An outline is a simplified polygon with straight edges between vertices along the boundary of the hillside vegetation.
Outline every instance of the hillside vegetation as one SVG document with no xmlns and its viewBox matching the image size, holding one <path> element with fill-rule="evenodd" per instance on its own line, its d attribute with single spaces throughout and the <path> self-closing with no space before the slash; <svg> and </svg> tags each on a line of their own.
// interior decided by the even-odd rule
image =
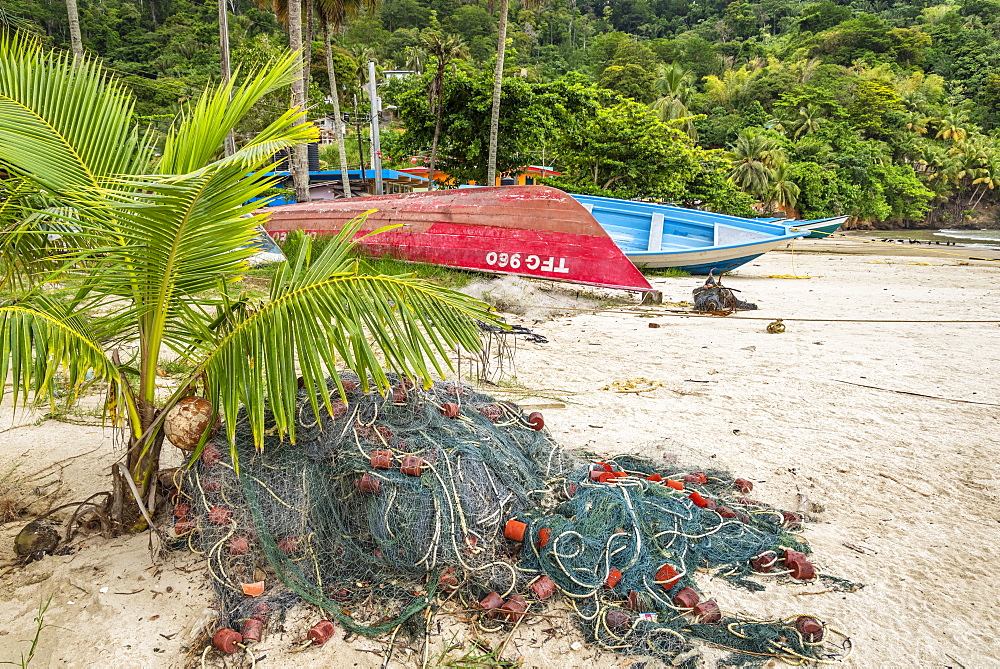
<svg viewBox="0 0 1000 669">
<path fill-rule="evenodd" d="M 766 210 L 795 210 L 807 219 L 849 213 L 861 224 L 954 226 L 993 224 L 1000 168 L 1000 0 L 966 0 L 952 4 L 853 2 L 618 0 L 611 2 L 554 0 L 533 8 L 511 3 L 497 167 L 502 171 L 528 164 L 547 164 L 564 173 L 552 185 L 579 191 L 628 197 L 653 197 L 747 215 L 753 202 Z M 419 74 L 385 86 L 385 102 L 396 105 L 398 120 L 382 142 L 385 153 L 399 167 L 430 156 L 440 103 L 437 167 L 463 179 L 484 178 L 498 18 L 489 5 L 448 0 L 385 0 L 373 11 L 353 19 L 336 34 L 333 60 L 343 110 L 364 112 L 364 63 L 374 58 L 383 69 L 409 69 Z M 140 98 L 137 113 L 159 124 L 219 71 L 217 4 L 188 0 L 78 0 L 84 48 L 105 58 Z M 285 31 L 270 9 L 239 0 L 229 5 L 234 68 L 251 66 L 287 47 Z M 4 0 L 0 21 L 42 33 L 51 47 L 70 48 L 66 5 L 58 0 Z M 312 39 L 310 94 L 313 118 L 330 113 L 321 15 L 305 4 L 306 32 Z M 245 122 L 249 133 L 287 106 L 287 97 L 276 94 Z M 434 56 L 434 39 L 461 41 L 447 56 Z M 427 95 L 440 72 L 440 96 Z"/>
</svg>

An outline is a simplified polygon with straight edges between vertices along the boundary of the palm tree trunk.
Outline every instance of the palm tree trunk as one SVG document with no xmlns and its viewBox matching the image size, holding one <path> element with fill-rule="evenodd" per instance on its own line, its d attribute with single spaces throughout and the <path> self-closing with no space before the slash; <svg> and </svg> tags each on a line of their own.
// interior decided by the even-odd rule
<svg viewBox="0 0 1000 669">
<path fill-rule="evenodd" d="M 339 94 L 333 60 L 331 37 L 333 26 L 328 24 L 324 33 L 326 63 L 334 115 L 335 139 L 338 149 L 344 196 L 348 198 L 352 197 L 348 168 L 345 140 L 345 127 L 342 116 L 339 98 Z"/>
<path fill-rule="evenodd" d="M 971 210 L 975 210 L 983 198 L 987 191 L 987 187 L 983 184 L 977 192 L 979 195 L 974 204 L 971 204 Z"/>
<path fill-rule="evenodd" d="M 300 54 L 299 70 L 298 75 L 291 83 L 291 107 L 305 110 L 306 104 L 306 94 L 303 70 L 305 61 L 303 52 L 301 0 L 288 0 L 288 23 L 290 47 L 293 52 Z M 291 169 L 297 202 L 309 202 L 308 173 L 308 149 L 306 144 L 296 144 L 292 150 Z"/>
<path fill-rule="evenodd" d="M 308 98 L 311 74 L 312 52 L 313 33 L 314 11 L 314 4 L 313 0 L 304 0 L 306 9 L 306 14 L 304 24 L 305 28 L 304 35 L 304 67 L 303 71 L 304 87 Z"/>
<path fill-rule="evenodd" d="M 430 188 L 434 189 L 434 176 L 436 167 L 436 157 L 439 141 L 443 112 L 443 82 L 444 68 L 439 66 L 438 70 L 435 76 L 434 86 L 437 93 L 436 98 L 436 119 L 428 170 L 428 177 L 430 181 Z"/>
<path fill-rule="evenodd" d="M 501 0 L 498 33 L 498 47 L 490 125 L 490 132 L 485 186 L 493 186 L 496 182 L 496 173 L 498 130 L 505 49 L 508 15 L 509 0 Z"/>
<path fill-rule="evenodd" d="M 220 65 L 222 82 L 224 86 L 229 85 L 231 78 L 230 47 L 228 25 L 228 0 L 218 0 L 220 47 Z M 224 152 L 226 156 L 231 156 L 235 151 L 235 146 L 234 135 L 230 131 L 225 140 Z"/>
<path fill-rule="evenodd" d="M 84 54 L 83 50 L 80 23 L 79 14 L 76 0 L 66 0 L 67 11 L 68 17 L 72 52 L 75 60 L 82 58 Z"/>
</svg>

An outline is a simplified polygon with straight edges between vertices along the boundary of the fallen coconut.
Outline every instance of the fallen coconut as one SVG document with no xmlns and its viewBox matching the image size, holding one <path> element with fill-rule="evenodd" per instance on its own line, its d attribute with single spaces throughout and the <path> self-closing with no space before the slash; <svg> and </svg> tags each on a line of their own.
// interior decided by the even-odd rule
<svg viewBox="0 0 1000 669">
<path fill-rule="evenodd" d="M 205 398 L 194 396 L 189 396 L 181 399 L 168 413 L 163 426 L 165 435 L 171 443 L 182 450 L 191 451 L 195 449 L 205 432 L 210 429 L 214 432 L 218 422 L 212 423 L 213 413 L 212 404 Z"/>
<path fill-rule="evenodd" d="M 36 520 L 28 523 L 17 535 L 14 540 L 15 553 L 21 558 L 32 556 L 38 553 L 52 553 L 58 546 L 60 539 L 59 533 L 53 525 L 45 521 Z"/>
</svg>

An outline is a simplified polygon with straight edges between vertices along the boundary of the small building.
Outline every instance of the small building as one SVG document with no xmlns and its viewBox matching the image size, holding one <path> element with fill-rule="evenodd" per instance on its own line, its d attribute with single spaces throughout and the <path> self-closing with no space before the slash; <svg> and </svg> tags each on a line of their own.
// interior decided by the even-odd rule
<svg viewBox="0 0 1000 669">
<path fill-rule="evenodd" d="M 516 179 L 516 185 L 534 185 L 541 179 L 548 177 L 561 176 L 561 172 L 555 171 L 552 167 L 544 166 L 529 165 L 512 171 L 508 174 L 497 175 L 495 186 L 500 186 L 503 178 L 509 176 Z M 399 172 L 419 176 L 425 179 L 429 179 L 429 168 L 426 165 L 400 169 Z M 434 181 L 453 187 L 460 185 L 448 174 L 435 168 Z M 476 185 L 475 181 L 470 181 L 469 185 Z"/>
<path fill-rule="evenodd" d="M 560 176 L 563 174 L 554 170 L 549 166 L 542 166 L 530 165 L 517 170 L 517 175 L 518 185 L 534 185 L 538 179 L 543 179 L 549 177 Z"/>
<path fill-rule="evenodd" d="M 310 171 L 310 200 L 328 200 L 343 198 L 343 190 L 341 173 L 338 169 L 334 171 Z M 426 190 L 428 184 L 426 178 L 418 175 L 408 174 L 398 170 L 382 169 L 381 174 L 385 194 L 412 192 L 416 190 Z M 359 170 L 348 170 L 348 177 L 351 183 L 352 195 L 358 198 L 375 194 L 375 171 L 369 168 L 363 172 Z M 276 176 L 281 177 L 280 185 L 285 188 L 294 188 L 290 171 L 268 173 L 266 176 Z M 292 199 L 278 198 L 271 201 L 270 205 L 275 206 L 293 203 Z"/>
<path fill-rule="evenodd" d="M 396 79 L 405 78 L 416 74 L 416 72 L 412 70 L 383 70 L 383 75 L 385 79 Z"/>
</svg>

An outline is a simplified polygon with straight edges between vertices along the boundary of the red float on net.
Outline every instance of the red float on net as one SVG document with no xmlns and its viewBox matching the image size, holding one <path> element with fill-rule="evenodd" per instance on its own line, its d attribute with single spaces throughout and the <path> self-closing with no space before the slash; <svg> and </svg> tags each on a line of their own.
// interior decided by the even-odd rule
<svg viewBox="0 0 1000 669">
<path fill-rule="evenodd" d="M 504 536 L 512 541 L 523 542 L 527 526 L 526 524 L 515 519 L 511 519 L 506 522 L 504 532 Z"/>
<path fill-rule="evenodd" d="M 544 601 L 551 597 L 556 592 L 556 585 L 554 581 L 546 575 L 543 575 L 531 585 L 531 590 L 533 591 L 540 601 Z"/>
<path fill-rule="evenodd" d="M 666 590 L 671 589 L 681 578 L 675 567 L 669 564 L 665 564 L 660 567 L 655 576 L 655 582 L 660 585 Z"/>
<path fill-rule="evenodd" d="M 722 616 L 718 605 L 715 601 L 710 599 L 700 603 L 693 607 L 692 612 L 695 616 L 697 621 L 702 624 L 713 624 L 719 622 Z"/>
<path fill-rule="evenodd" d="M 693 589 L 689 587 L 684 587 L 674 595 L 673 600 L 674 605 L 680 608 L 687 609 L 692 609 L 698 604 L 700 597 L 698 593 Z"/>
<path fill-rule="evenodd" d="M 221 628 L 213 635 L 213 645 L 224 653 L 231 654 L 236 652 L 238 648 L 237 644 L 242 643 L 243 639 L 242 635 L 238 632 L 229 628 Z"/>
<path fill-rule="evenodd" d="M 330 621 L 325 619 L 320 621 L 311 628 L 307 634 L 307 638 L 315 645 L 321 645 L 326 643 L 333 635 L 335 631 L 335 625 Z"/>
</svg>

